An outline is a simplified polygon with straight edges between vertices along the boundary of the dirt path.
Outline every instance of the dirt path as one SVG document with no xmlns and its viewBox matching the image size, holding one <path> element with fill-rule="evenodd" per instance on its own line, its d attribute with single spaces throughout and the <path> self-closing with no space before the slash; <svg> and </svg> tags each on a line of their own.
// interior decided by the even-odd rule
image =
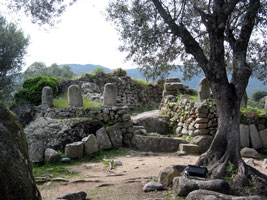
<svg viewBox="0 0 267 200">
<path fill-rule="evenodd" d="M 145 183 L 158 178 L 160 170 L 170 165 L 179 164 L 185 165 L 194 163 L 198 157 L 196 156 L 186 156 L 178 157 L 173 153 L 156 154 L 148 155 L 142 153 L 132 152 L 131 155 L 124 156 L 113 158 L 116 160 L 121 162 L 123 166 L 118 166 L 110 171 L 108 169 L 109 167 L 102 162 L 100 163 L 84 163 L 79 166 L 70 166 L 70 171 L 79 172 L 79 175 L 73 177 L 67 182 L 48 182 L 42 185 L 38 185 L 44 200 L 49 200 L 71 192 L 75 192 L 84 191 L 88 194 L 86 198 L 93 200 L 133 200 L 154 199 L 158 198 L 165 199 L 172 199 L 171 196 L 172 191 L 168 190 L 157 192 L 144 193 L 142 189 Z M 267 174 L 267 169 L 261 168 L 262 161 L 255 161 L 257 169 Z M 84 181 L 88 182 L 72 182 L 77 180 Z"/>
</svg>

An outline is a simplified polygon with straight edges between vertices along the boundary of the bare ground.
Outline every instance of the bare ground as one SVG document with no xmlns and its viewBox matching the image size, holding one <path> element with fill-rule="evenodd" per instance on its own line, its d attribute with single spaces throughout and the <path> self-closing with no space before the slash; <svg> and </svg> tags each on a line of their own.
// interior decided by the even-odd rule
<svg viewBox="0 0 267 200">
<path fill-rule="evenodd" d="M 185 165 L 194 164 L 198 157 L 190 155 L 177 157 L 174 153 L 165 153 L 153 154 L 148 156 L 140 152 L 131 152 L 131 155 L 116 157 L 114 159 L 122 162 L 122 166 L 118 166 L 114 169 L 108 171 L 109 167 L 102 162 L 98 163 L 91 163 L 93 162 L 83 163 L 78 166 L 72 166 L 68 169 L 75 172 L 79 172 L 79 174 L 69 179 L 68 182 L 48 182 L 38 186 L 44 200 L 50 200 L 68 193 L 73 192 L 85 191 L 87 194 L 87 199 L 98 200 L 132 200 L 155 199 L 159 198 L 164 199 L 171 199 L 172 190 L 170 188 L 163 191 L 144 193 L 142 189 L 145 184 L 151 180 L 157 180 L 160 170 L 168 166 L 178 164 Z M 255 160 L 256 168 L 267 175 L 267 169 L 262 168 L 262 160 Z M 93 164 L 93 166 L 88 168 L 88 164 Z M 86 182 L 74 182 L 78 180 Z"/>
</svg>

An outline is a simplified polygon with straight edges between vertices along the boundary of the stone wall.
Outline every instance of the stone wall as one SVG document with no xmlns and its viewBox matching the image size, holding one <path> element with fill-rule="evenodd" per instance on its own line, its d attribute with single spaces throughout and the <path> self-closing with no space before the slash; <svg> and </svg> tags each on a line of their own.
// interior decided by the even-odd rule
<svg viewBox="0 0 267 200">
<path fill-rule="evenodd" d="M 130 116 L 128 113 L 128 107 L 126 106 L 105 106 L 93 108 L 89 108 L 85 109 L 77 107 L 55 108 L 48 107 L 44 106 L 40 106 L 36 107 L 37 112 L 36 114 L 36 118 L 41 117 L 48 117 L 53 119 L 57 119 L 78 118 L 84 118 L 82 117 L 96 119 L 106 124 L 110 125 L 115 123 L 128 121 L 130 120 Z"/>
<path fill-rule="evenodd" d="M 216 133 L 217 125 L 217 119 L 218 115 L 217 114 L 215 102 L 211 100 L 205 100 L 202 102 L 194 102 L 190 100 L 190 96 L 183 96 L 179 99 L 173 96 L 169 98 L 168 97 L 164 98 L 160 108 L 161 113 L 169 116 L 171 125 L 175 128 L 177 135 L 188 134 L 191 136 L 202 135 L 213 135 Z M 255 113 L 246 112 L 248 113 L 241 113 L 241 124 L 254 124 L 259 132 L 260 131 L 267 129 L 267 115 L 258 115 Z"/>
<path fill-rule="evenodd" d="M 107 74 L 105 73 L 96 73 L 95 75 L 91 74 L 87 74 L 77 80 L 73 80 L 63 81 L 59 86 L 59 94 L 67 92 L 67 88 L 71 85 L 75 84 L 80 85 L 81 89 L 83 84 L 90 82 L 90 83 L 94 83 L 99 86 L 101 92 L 103 92 L 105 83 L 113 83 L 117 86 L 118 90 L 118 94 L 117 99 L 118 105 L 126 105 L 130 108 L 147 107 L 156 107 L 160 104 L 163 88 L 163 83 L 158 83 L 155 85 L 151 84 L 147 86 L 143 86 L 136 81 L 127 76 L 117 76 L 112 73 Z M 82 93 L 87 96 L 84 92 L 82 88 Z"/>
<path fill-rule="evenodd" d="M 175 130 L 178 135 L 187 134 L 193 137 L 199 135 L 213 135 L 216 133 L 217 125 L 217 116 L 215 104 L 211 101 L 207 100 L 202 102 L 195 102 L 191 101 L 189 96 L 182 96 L 178 101 L 176 97 L 170 98 L 165 98 L 164 102 L 161 104 L 160 113 L 170 116 L 170 124 Z"/>
</svg>

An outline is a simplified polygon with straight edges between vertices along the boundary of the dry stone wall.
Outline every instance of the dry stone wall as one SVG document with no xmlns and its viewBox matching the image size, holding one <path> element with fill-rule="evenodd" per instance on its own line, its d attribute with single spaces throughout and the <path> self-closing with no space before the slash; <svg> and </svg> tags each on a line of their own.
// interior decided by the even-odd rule
<svg viewBox="0 0 267 200">
<path fill-rule="evenodd" d="M 180 135 L 187 134 L 192 137 L 199 135 L 213 135 L 216 133 L 217 125 L 217 116 L 215 104 L 211 100 L 206 100 L 202 102 L 194 102 L 189 100 L 188 97 L 182 97 L 177 101 L 176 97 L 172 98 L 166 98 L 160 109 L 161 113 L 170 116 L 171 125 L 175 128 L 177 134 Z"/>
</svg>

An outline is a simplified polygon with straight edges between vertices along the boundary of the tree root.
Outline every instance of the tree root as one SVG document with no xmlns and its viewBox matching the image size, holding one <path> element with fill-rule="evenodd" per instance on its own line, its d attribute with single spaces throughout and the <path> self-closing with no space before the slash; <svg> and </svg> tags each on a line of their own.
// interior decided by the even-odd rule
<svg viewBox="0 0 267 200">
<path fill-rule="evenodd" d="M 218 179 L 229 178 L 231 189 L 229 192 L 233 195 L 252 195 L 252 194 L 256 195 L 267 196 L 267 176 L 263 174 L 254 168 L 250 166 L 246 165 L 242 159 L 231 158 L 226 152 L 222 157 L 218 158 L 219 153 L 213 153 L 207 152 L 204 154 L 202 154 L 196 163 L 198 165 L 207 166 L 209 171 L 208 176 L 213 179 L 217 178 Z"/>
</svg>

